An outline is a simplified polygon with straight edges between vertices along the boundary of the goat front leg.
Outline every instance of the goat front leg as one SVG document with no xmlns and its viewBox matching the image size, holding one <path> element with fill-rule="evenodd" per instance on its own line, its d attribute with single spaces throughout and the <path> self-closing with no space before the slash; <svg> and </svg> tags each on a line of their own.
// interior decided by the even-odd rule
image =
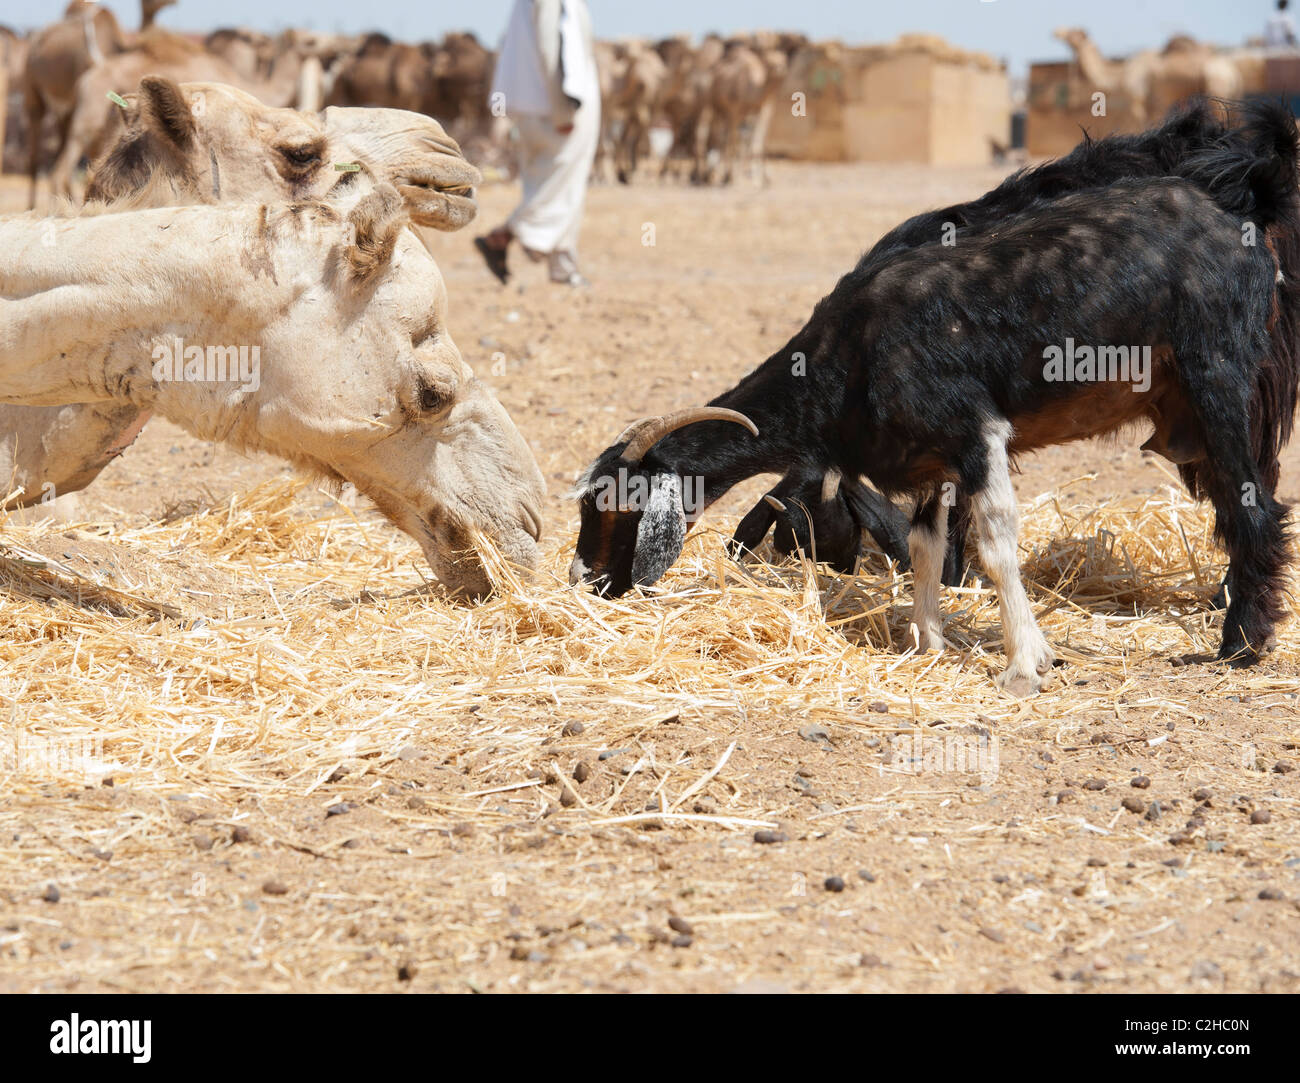
<svg viewBox="0 0 1300 1083">
<path fill-rule="evenodd" d="M 944 648 L 940 603 L 940 586 L 947 546 L 948 507 L 939 497 L 933 496 L 917 504 L 908 540 L 914 583 L 913 621 L 920 651 L 940 651 Z"/>
<path fill-rule="evenodd" d="M 998 593 L 1005 651 L 1008 658 L 1007 668 L 998 678 L 998 685 L 1018 697 L 1037 693 L 1055 661 L 1055 657 L 1038 627 L 1021 579 L 1018 558 L 1018 508 L 1010 477 L 1007 448 L 1012 428 L 1007 421 L 999 419 L 986 425 L 984 431 L 986 473 L 983 482 L 972 494 L 972 509 L 979 553 L 985 572 L 993 581 Z"/>
</svg>

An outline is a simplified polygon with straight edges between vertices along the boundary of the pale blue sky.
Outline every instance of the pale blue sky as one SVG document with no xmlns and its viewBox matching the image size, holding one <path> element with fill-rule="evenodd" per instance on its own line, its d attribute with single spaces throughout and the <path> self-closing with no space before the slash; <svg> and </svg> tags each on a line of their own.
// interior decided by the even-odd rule
<svg viewBox="0 0 1300 1083">
<path fill-rule="evenodd" d="M 1064 58 L 1065 49 L 1050 36 L 1054 26 L 1084 25 L 1107 53 L 1118 54 L 1159 44 L 1178 31 L 1229 45 L 1261 33 L 1274 0 L 906 0 L 589 0 L 598 35 L 608 37 L 628 35 L 659 36 L 680 32 L 733 31 L 762 28 L 799 30 L 817 38 L 836 37 L 851 43 L 881 42 L 907 31 L 935 32 L 962 46 L 983 50 L 1010 61 L 1015 74 L 1022 74 L 1029 60 Z M 428 39 L 451 29 L 469 29 L 494 46 L 502 30 L 512 0 L 471 0 L 467 3 L 336 0 L 184 0 L 161 15 L 162 24 L 187 31 L 243 24 L 270 32 L 291 26 L 348 32 L 379 28 L 398 38 Z M 0 0 L 0 23 L 30 27 L 59 17 L 67 0 Z M 109 0 L 108 4 L 129 27 L 138 23 L 136 0 Z"/>
</svg>

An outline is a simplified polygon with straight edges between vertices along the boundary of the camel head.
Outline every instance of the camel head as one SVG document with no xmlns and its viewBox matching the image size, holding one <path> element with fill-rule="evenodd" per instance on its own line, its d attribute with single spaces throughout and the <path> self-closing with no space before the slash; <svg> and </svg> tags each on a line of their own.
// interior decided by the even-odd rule
<svg viewBox="0 0 1300 1083">
<path fill-rule="evenodd" d="M 1081 28 L 1058 28 L 1053 31 L 1053 37 L 1061 41 L 1076 50 L 1087 43 L 1089 39 L 1087 32 Z"/>
<path fill-rule="evenodd" d="M 399 109 L 330 106 L 321 113 L 326 130 L 341 141 L 357 159 L 371 163 L 402 194 L 414 223 L 445 231 L 459 230 L 476 216 L 475 187 L 482 182 L 480 172 L 464 158 L 459 147 L 438 122 L 422 114 Z"/>
<path fill-rule="evenodd" d="M 231 416 L 221 422 L 236 443 L 272 452 L 328 479 L 351 482 L 397 526 L 417 541 L 442 584 L 457 597 L 483 597 L 492 588 L 475 544 L 482 533 L 515 565 L 535 567 L 545 484 L 530 449 L 500 403 L 464 362 L 446 327 L 446 289 L 436 263 L 410 229 L 403 200 L 391 186 L 382 183 L 347 210 L 336 204 L 300 204 L 263 208 L 267 245 L 292 233 L 325 265 L 325 297 L 316 285 L 262 330 L 260 385 L 229 404 Z M 305 268 L 284 264 L 272 247 L 267 273 L 282 282 Z"/>
<path fill-rule="evenodd" d="M 94 166 L 87 199 L 107 202 L 137 198 L 149 186 L 170 185 L 174 203 L 211 203 L 247 200 L 308 200 L 325 198 L 341 178 L 340 165 L 363 165 L 376 178 L 399 187 L 414 223 L 444 230 L 458 229 L 475 217 L 474 187 L 481 178 L 435 120 L 396 110 L 331 109 L 320 115 L 269 107 L 240 89 L 218 83 L 177 83 L 163 77 L 147 76 L 126 100 L 124 131 Z"/>
<path fill-rule="evenodd" d="M 148 25 L 162 11 L 168 7 L 176 5 L 179 0 L 141 0 L 142 23 Z"/>
</svg>

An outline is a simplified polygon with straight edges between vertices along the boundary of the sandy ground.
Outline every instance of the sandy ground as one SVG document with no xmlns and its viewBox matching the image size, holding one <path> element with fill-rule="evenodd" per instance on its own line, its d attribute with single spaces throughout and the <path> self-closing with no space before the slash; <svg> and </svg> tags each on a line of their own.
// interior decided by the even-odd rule
<svg viewBox="0 0 1300 1083">
<path fill-rule="evenodd" d="M 456 990 L 1293 991 L 1300 989 L 1300 826 L 1296 625 L 1284 630 L 1279 655 L 1251 674 L 1169 664 L 1170 655 L 1212 647 L 1218 618 L 1204 610 L 1185 619 L 1151 644 L 1123 634 L 1123 611 L 1111 611 L 1098 658 L 1065 666 L 1056 690 L 1021 704 L 988 690 L 964 701 L 890 681 L 890 654 L 871 655 L 870 689 L 803 673 L 788 704 L 719 682 L 682 709 L 650 698 L 548 699 L 505 712 L 491 693 L 457 695 L 454 708 L 417 713 L 403 748 L 312 788 L 273 761 L 210 798 L 193 773 L 154 771 L 81 790 L 10 772 L 11 797 L 0 821 L 0 990 Z M 865 246 L 910 213 L 977 194 L 1000 180 L 1001 170 L 775 165 L 771 187 L 706 191 L 653 184 L 593 187 L 583 241 L 590 290 L 550 288 L 541 267 L 518 264 L 516 283 L 502 289 L 486 274 L 465 233 L 430 237 L 451 290 L 451 329 L 468 360 L 490 379 L 533 446 L 549 485 L 547 560 L 560 569 L 577 523 L 565 493 L 577 473 L 633 417 L 705 401 L 782 345 Z M 50 550 L 133 566 L 150 561 L 147 532 L 180 499 L 215 507 L 288 470 L 198 442 L 158 420 L 65 515 L 101 524 L 94 544 L 68 542 L 49 526 Z M 1139 440 L 1056 449 L 1023 463 L 1021 502 L 1065 486 L 1073 502 L 1138 501 L 1168 492 L 1171 475 L 1136 449 Z M 997 770 L 982 774 L 933 763 L 900 771 L 894 737 L 927 731 L 997 741 Z M 629 815 L 705 776 L 734 741 L 731 759 L 681 809 L 775 824 L 782 842 L 756 843 L 753 826 L 665 821 L 603 823 L 597 805 Z M 213 622 L 272 609 L 257 583 L 240 590 L 217 583 Z M 728 497 L 712 520 L 727 530 L 763 485 L 758 480 Z M 498 186 L 481 193 L 484 229 L 508 213 L 515 192 Z M 509 816 L 487 816 L 481 791 L 516 785 Z M 1300 501 L 1300 451 L 1286 456 L 1281 496 Z M 557 804 L 580 761 L 591 770 L 575 804 Z M 809 727 L 813 706 L 836 702 L 839 724 Z M 388 568 L 390 586 L 419 584 L 409 561 Z M 17 186 L 0 187 L 0 206 L 15 207 Z M 1096 614 L 1079 612 L 1074 628 L 1094 627 Z M 155 676 L 145 660 L 120 671 Z M 477 747 L 475 726 L 498 723 Z"/>
</svg>

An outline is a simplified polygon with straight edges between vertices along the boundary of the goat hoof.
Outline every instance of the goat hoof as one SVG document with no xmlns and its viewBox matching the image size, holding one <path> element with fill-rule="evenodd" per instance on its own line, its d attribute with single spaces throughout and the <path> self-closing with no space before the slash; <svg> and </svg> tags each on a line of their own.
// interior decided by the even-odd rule
<svg viewBox="0 0 1300 1083">
<path fill-rule="evenodd" d="M 943 651 L 946 645 L 943 638 L 941 627 L 937 624 L 921 626 L 914 623 L 909 626 L 909 633 L 913 642 L 917 644 L 918 653 L 939 652 Z"/>
<path fill-rule="evenodd" d="M 1234 669 L 1248 668 L 1259 662 L 1262 656 L 1263 651 L 1258 651 L 1243 643 L 1231 647 L 1225 642 L 1215 659 Z"/>
<path fill-rule="evenodd" d="M 1042 676 L 1036 672 L 1027 673 L 1009 668 L 997 677 L 996 682 L 998 686 L 1016 698 L 1026 698 L 1039 692 L 1042 686 Z"/>
<path fill-rule="evenodd" d="M 1225 663 L 1232 668 L 1247 668 L 1259 662 L 1265 654 L 1276 647 L 1276 632 L 1271 629 L 1259 631 L 1248 637 L 1242 634 L 1239 629 L 1234 629 L 1235 634 L 1231 634 L 1226 630 L 1216 660 Z"/>
<path fill-rule="evenodd" d="M 1039 647 L 1033 650 L 1027 658 L 1023 657 L 1017 661 L 1013 661 L 997 679 L 998 686 L 1021 699 L 1041 691 L 1045 678 L 1052 670 L 1056 663 L 1055 655 L 1046 644 L 1042 643 Z"/>
</svg>

